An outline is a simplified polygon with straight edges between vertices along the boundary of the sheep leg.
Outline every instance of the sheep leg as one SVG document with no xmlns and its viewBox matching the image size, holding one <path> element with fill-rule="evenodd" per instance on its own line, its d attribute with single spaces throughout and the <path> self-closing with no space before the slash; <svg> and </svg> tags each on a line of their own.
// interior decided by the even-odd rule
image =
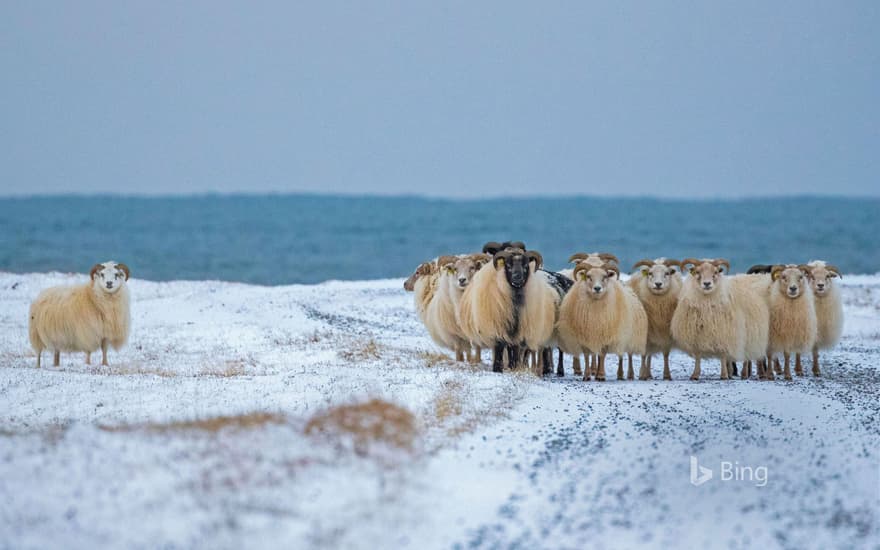
<svg viewBox="0 0 880 550">
<path fill-rule="evenodd" d="M 101 365 L 104 366 L 109 366 L 109 364 L 107 360 L 107 356 L 108 342 L 106 339 L 103 339 L 101 343 L 102 355 L 102 361 Z"/>
<path fill-rule="evenodd" d="M 799 353 L 795 354 L 795 374 L 799 376 L 804 376 L 804 373 L 801 361 L 801 356 Z"/>
<path fill-rule="evenodd" d="M 508 356 L 510 361 L 509 366 L 512 370 L 519 366 L 519 362 L 522 357 L 521 351 L 519 346 L 515 345 L 508 345 Z"/>
<path fill-rule="evenodd" d="M 745 380 L 751 378 L 752 364 L 752 360 L 748 360 L 743 363 L 743 367 L 741 375 L 741 379 Z"/>
<path fill-rule="evenodd" d="M 783 353 L 784 363 L 784 380 L 792 380 L 791 372 L 790 367 L 790 355 L 787 351 Z"/>
<path fill-rule="evenodd" d="M 650 369 L 650 361 L 651 357 L 650 355 L 646 357 L 642 356 L 639 374 L 639 380 L 648 380 L 648 376 L 645 371 Z"/>
<path fill-rule="evenodd" d="M 57 367 L 60 366 L 60 351 L 55 350 L 57 351 L 54 351 L 53 362 L 53 366 Z"/>
<path fill-rule="evenodd" d="M 502 341 L 497 341 L 494 346 L 493 353 L 493 372 L 497 372 L 499 373 L 503 371 L 503 361 L 504 355 L 505 345 Z"/>
<path fill-rule="evenodd" d="M 777 374 L 778 375 L 783 373 L 783 371 L 778 358 L 774 356 L 773 363 L 773 367 L 776 375 Z"/>
<path fill-rule="evenodd" d="M 37 349 L 36 352 L 36 368 L 41 368 L 41 355 L 43 350 L 41 349 Z"/>
<path fill-rule="evenodd" d="M 85 363 L 87 365 L 91 365 L 91 352 L 86 352 Z"/>
<path fill-rule="evenodd" d="M 721 363 L 721 374 L 720 378 L 723 380 L 729 380 L 730 376 L 729 375 L 729 370 L 728 366 L 730 362 L 727 358 L 722 358 Z"/>
<path fill-rule="evenodd" d="M 695 356 L 695 363 L 693 372 L 690 379 L 695 381 L 700 379 L 701 369 L 700 360 L 700 356 Z"/>
<path fill-rule="evenodd" d="M 574 354 L 573 357 L 573 375 L 579 376 L 583 374 L 580 358 L 580 354 Z"/>
<path fill-rule="evenodd" d="M 459 362 L 463 362 L 464 360 L 464 354 L 463 350 L 459 349 L 455 349 L 455 361 Z"/>
<path fill-rule="evenodd" d="M 628 356 L 628 362 L 627 379 L 630 380 L 634 380 L 633 358 L 631 353 L 629 353 Z"/>
<path fill-rule="evenodd" d="M 731 361 L 730 365 L 732 369 L 730 373 L 731 376 L 736 376 L 739 374 L 738 371 L 737 363 L 735 361 Z"/>
<path fill-rule="evenodd" d="M 596 355 L 590 354 L 590 372 L 591 376 L 595 377 L 598 373 L 598 356 Z"/>
<path fill-rule="evenodd" d="M 671 374 L 669 363 L 669 351 L 663 353 L 664 364 L 663 379 L 672 381 Z"/>
<path fill-rule="evenodd" d="M 814 347 L 812 352 L 813 358 L 812 368 L 812 372 L 814 376 L 820 376 L 820 368 L 818 348 Z"/>
<path fill-rule="evenodd" d="M 765 379 L 770 380 L 775 380 L 775 373 L 774 369 L 772 365 L 775 358 L 768 356 L 766 362 L 764 370 L 765 375 Z"/>
<path fill-rule="evenodd" d="M 479 346 L 475 346 L 473 350 L 473 352 L 470 359 L 470 363 L 477 364 L 481 363 L 481 349 Z"/>
<path fill-rule="evenodd" d="M 560 348 L 558 351 L 558 356 L 557 369 L 556 373 L 558 377 L 564 377 L 564 353 Z M 552 350 L 548 349 L 548 355 L 552 361 Z"/>
<path fill-rule="evenodd" d="M 617 379 L 621 381 L 624 377 L 623 365 L 624 361 L 623 355 L 621 354 L 622 355 L 618 355 L 618 362 Z"/>
<path fill-rule="evenodd" d="M 597 368 L 596 381 L 606 381 L 605 366 L 605 354 L 603 353 L 598 355 L 597 364 Z M 621 369 L 619 365 L 619 372 Z"/>
</svg>

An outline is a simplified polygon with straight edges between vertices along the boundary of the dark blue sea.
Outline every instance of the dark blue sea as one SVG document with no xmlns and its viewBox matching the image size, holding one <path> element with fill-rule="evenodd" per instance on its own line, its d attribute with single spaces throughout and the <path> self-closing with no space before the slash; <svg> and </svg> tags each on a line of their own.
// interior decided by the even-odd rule
<svg viewBox="0 0 880 550">
<path fill-rule="evenodd" d="M 478 251 L 486 240 L 516 239 L 541 252 L 549 269 L 563 268 L 570 253 L 581 251 L 612 251 L 628 266 L 642 257 L 727 257 L 738 272 L 754 263 L 795 262 L 824 258 L 849 273 L 880 272 L 880 199 L 806 198 L 753 199 L 726 201 L 683 201 L 648 199 L 563 198 L 443 200 L 408 197 L 351 197 L 296 195 L 211 195 L 173 198 L 71 196 L 0 199 L 0 270 L 15 272 L 87 272 L 92 264 L 109 259 L 126 262 L 136 277 L 154 280 L 207 279 L 267 284 L 312 283 L 333 279 L 356 280 L 407 276 L 419 262 L 442 254 Z"/>
</svg>

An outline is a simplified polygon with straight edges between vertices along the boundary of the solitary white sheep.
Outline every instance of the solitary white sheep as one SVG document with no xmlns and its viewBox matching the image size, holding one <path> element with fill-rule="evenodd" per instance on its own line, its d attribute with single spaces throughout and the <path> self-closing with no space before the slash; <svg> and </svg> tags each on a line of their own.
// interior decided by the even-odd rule
<svg viewBox="0 0 880 550">
<path fill-rule="evenodd" d="M 60 352 L 86 352 L 86 363 L 90 364 L 91 353 L 100 348 L 102 352 L 102 365 L 108 365 L 107 356 L 108 345 L 118 350 L 127 342 L 130 326 L 129 294 L 126 283 L 130 275 L 129 268 L 124 264 L 108 261 L 91 268 L 90 282 L 81 285 L 52 287 L 43 291 L 31 305 L 29 320 L 29 338 L 37 357 L 37 368 L 41 366 L 41 351 L 48 349 L 54 352 L 53 366 L 60 366 Z"/>
</svg>

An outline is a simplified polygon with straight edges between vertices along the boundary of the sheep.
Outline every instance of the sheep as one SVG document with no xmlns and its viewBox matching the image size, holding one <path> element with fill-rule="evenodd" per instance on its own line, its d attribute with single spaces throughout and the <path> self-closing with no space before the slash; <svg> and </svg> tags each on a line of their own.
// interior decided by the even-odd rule
<svg viewBox="0 0 880 550">
<path fill-rule="evenodd" d="M 819 350 L 828 349 L 836 345 L 841 336 L 844 322 L 842 300 L 838 286 L 832 282 L 833 277 L 843 277 L 837 267 L 820 260 L 814 260 L 806 264 L 810 271 L 810 280 L 814 298 L 814 302 L 817 320 L 817 337 L 812 350 L 813 365 L 812 372 L 814 376 L 820 376 Z M 796 354 L 796 372 L 800 364 L 800 354 Z"/>
<path fill-rule="evenodd" d="M 773 265 L 771 272 L 772 285 L 770 286 L 769 303 L 770 318 L 768 350 L 768 358 L 782 352 L 784 359 L 784 378 L 791 381 L 790 362 L 790 354 L 805 352 L 812 349 L 816 340 L 817 324 L 813 293 L 808 278 L 810 270 L 808 265 Z M 804 375 L 798 362 L 798 375 Z M 767 378 L 774 377 L 771 370 Z"/>
<path fill-rule="evenodd" d="M 605 252 L 595 252 L 589 253 L 579 252 L 570 256 L 568 262 L 576 265 L 580 263 L 585 262 L 593 266 L 599 267 L 607 262 L 615 266 L 619 266 L 619 260 L 614 254 Z M 585 361 L 585 368 L 590 369 L 591 376 L 595 376 L 598 362 L 598 358 L 591 354 L 588 361 Z M 574 375 L 580 375 L 580 353 L 575 353 L 573 360 Z M 561 275 L 573 280 L 573 267 L 559 271 Z M 622 370 L 623 360 L 622 355 L 620 356 L 618 370 Z M 565 353 L 572 353 L 567 351 Z"/>
<path fill-rule="evenodd" d="M 677 260 L 658 258 L 654 260 L 644 259 L 634 264 L 633 270 L 641 269 L 634 274 L 627 283 L 636 293 L 646 312 L 648 320 L 647 353 L 646 361 L 642 366 L 639 378 L 643 380 L 652 378 L 651 369 L 651 354 L 658 352 L 662 353 L 664 363 L 663 380 L 672 380 L 669 364 L 669 355 L 674 343 L 671 333 L 672 317 L 676 308 L 682 284 L 682 278 L 680 272 L 681 265 Z"/>
<path fill-rule="evenodd" d="M 721 379 L 729 380 L 728 365 L 729 361 L 757 360 L 765 357 L 769 334 L 769 311 L 767 297 L 770 282 L 769 277 L 744 275 L 729 277 L 724 276 L 731 266 L 726 259 L 700 260 L 689 258 L 681 261 L 682 269 L 688 269 L 691 275 L 684 280 L 678 303 L 672 318 L 671 329 L 674 342 L 696 360 L 691 380 L 699 380 L 701 371 L 701 358 L 706 357 L 717 357 L 721 359 Z"/>
<path fill-rule="evenodd" d="M 531 275 L 544 263 L 540 253 L 511 247 L 495 251 L 491 262 L 483 266 L 475 275 L 461 297 L 458 319 L 463 332 L 474 345 L 493 346 L 493 371 L 502 372 L 503 352 L 507 349 L 509 366 L 515 369 L 520 359 L 520 347 L 536 352 L 545 348 L 552 337 L 556 315 L 554 302 L 558 293 L 543 277 Z"/>
<path fill-rule="evenodd" d="M 439 274 L 439 270 L 436 259 L 431 261 L 420 264 L 410 277 L 404 282 L 403 286 L 406 291 L 414 292 L 415 308 L 420 320 L 424 323 L 427 309 L 436 291 Z"/>
<path fill-rule="evenodd" d="M 91 353 L 100 348 L 102 352 L 102 365 L 109 366 L 107 359 L 108 345 L 118 350 L 127 342 L 130 328 L 130 298 L 126 283 L 130 276 L 130 270 L 125 264 L 109 261 L 93 265 L 90 273 L 90 282 L 81 285 L 52 287 L 41 292 L 31 305 L 29 315 L 29 340 L 36 354 L 36 366 L 40 369 L 42 351 L 48 349 L 54 352 L 53 366 L 60 366 L 60 352 L 86 352 L 86 364 L 91 364 Z"/>
<path fill-rule="evenodd" d="M 431 336 L 437 344 L 453 350 L 457 361 L 465 361 L 465 353 L 469 362 L 479 362 L 480 352 L 479 346 L 472 355 L 470 342 L 461 329 L 457 317 L 458 305 L 463 292 L 470 282 L 475 272 L 490 260 L 489 255 L 475 254 L 474 255 L 442 256 L 437 261 L 439 272 L 436 291 L 426 310 L 425 317 L 425 324 Z"/>
<path fill-rule="evenodd" d="M 647 344 L 648 319 L 644 309 L 635 293 L 619 281 L 619 268 L 609 262 L 597 267 L 587 262 L 581 262 L 574 269 L 575 284 L 563 300 L 559 314 L 558 331 L 562 339 L 570 345 L 576 345 L 579 351 L 598 355 L 596 381 L 604 381 L 606 377 L 604 367 L 605 355 L 609 352 L 621 354 L 634 353 L 642 355 L 643 362 Z M 590 380 L 590 371 L 586 370 L 584 380 Z M 630 363 L 629 378 L 633 378 L 632 362 Z M 622 379 L 622 369 L 618 368 L 618 379 Z"/>
</svg>

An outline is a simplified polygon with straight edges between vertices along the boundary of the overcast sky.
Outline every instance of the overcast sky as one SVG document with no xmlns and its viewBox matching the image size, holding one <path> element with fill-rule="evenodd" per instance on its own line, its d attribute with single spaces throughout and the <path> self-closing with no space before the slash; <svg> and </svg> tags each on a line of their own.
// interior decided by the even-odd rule
<svg viewBox="0 0 880 550">
<path fill-rule="evenodd" d="M 880 2 L 741 1 L 735 2 L 473 2 L 455 2 L 121 2 L 3 2 L 0 11 L 0 191 L 1 195 L 63 192 L 178 193 L 258 191 L 421 194 L 461 197 L 561 194 L 688 196 L 727 196 L 820 193 L 880 196 Z"/>
</svg>

